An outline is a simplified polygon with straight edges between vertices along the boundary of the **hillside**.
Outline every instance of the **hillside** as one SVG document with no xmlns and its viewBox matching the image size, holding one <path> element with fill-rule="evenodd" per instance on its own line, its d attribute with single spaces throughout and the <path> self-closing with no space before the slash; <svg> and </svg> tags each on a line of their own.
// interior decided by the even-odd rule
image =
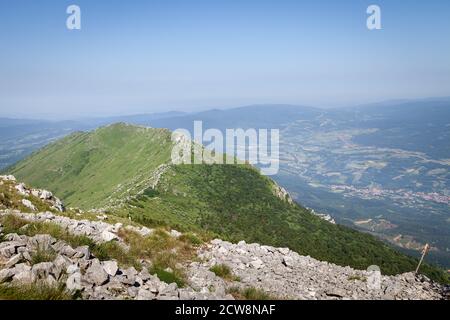
<svg viewBox="0 0 450 320">
<path fill-rule="evenodd" d="M 235 244 L 218 239 L 210 240 L 193 233 L 184 233 L 168 228 L 148 228 L 134 222 L 111 215 L 106 216 L 77 210 L 64 210 L 64 206 L 49 191 L 36 189 L 19 182 L 12 176 L 0 176 L 0 300 L 70 300 L 74 299 L 97 300 L 203 300 L 207 299 L 222 300 L 242 300 L 291 299 L 306 300 L 367 299 L 398 300 L 409 299 L 440 300 L 448 298 L 448 288 L 438 284 L 421 275 L 410 273 L 394 276 L 383 276 L 377 271 L 356 270 L 348 267 L 342 267 L 301 255 L 286 248 L 280 248 L 241 241 Z"/>
<path fill-rule="evenodd" d="M 242 240 L 276 246 L 286 246 L 298 253 L 344 266 L 348 265 L 363 270 L 372 264 L 379 265 L 384 274 L 394 274 L 414 270 L 417 261 L 396 251 L 373 237 L 344 227 L 330 224 L 309 213 L 306 209 L 277 196 L 277 186 L 270 180 L 262 176 L 252 167 L 241 165 L 226 165 L 164 166 L 169 163 L 171 149 L 170 132 L 162 129 L 152 129 L 121 124 L 116 124 L 87 133 L 76 133 L 44 148 L 7 170 L 25 182 L 38 187 L 50 189 L 69 206 L 78 206 L 84 209 L 107 208 L 108 213 L 129 218 L 146 226 L 167 225 L 177 228 L 181 231 L 206 230 L 227 240 L 237 241 Z M 445 275 L 439 270 L 425 265 L 423 270 L 433 278 L 444 282 Z"/>
</svg>

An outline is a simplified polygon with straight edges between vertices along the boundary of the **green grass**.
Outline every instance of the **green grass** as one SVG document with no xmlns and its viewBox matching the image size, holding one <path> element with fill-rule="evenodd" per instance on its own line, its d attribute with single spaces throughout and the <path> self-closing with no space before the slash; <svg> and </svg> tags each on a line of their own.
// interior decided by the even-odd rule
<svg viewBox="0 0 450 320">
<path fill-rule="evenodd" d="M 278 299 L 263 291 L 263 290 L 251 287 L 250 288 L 240 289 L 236 287 L 231 287 L 227 292 L 233 296 L 236 300 L 252 300 L 256 301 L 267 300 L 278 300 Z"/>
<path fill-rule="evenodd" d="M 195 255 L 195 250 L 193 246 L 180 237 L 179 239 L 172 237 L 163 229 L 157 229 L 149 236 L 143 237 L 136 233 L 131 231 L 122 229 L 118 235 L 130 246 L 128 255 L 138 260 L 142 259 L 152 261 L 152 267 L 149 271 L 153 274 L 157 274 L 160 280 L 169 283 L 175 282 L 180 287 L 184 286 L 186 277 L 183 270 L 179 265 L 187 261 L 191 261 Z M 170 268 L 172 272 L 165 271 Z"/>
<path fill-rule="evenodd" d="M 50 286 L 43 283 L 34 283 L 27 285 L 23 284 L 19 286 L 18 285 L 4 284 L 0 284 L 0 300 L 66 300 L 71 300 L 75 298 L 71 293 L 67 292 L 64 285 L 60 284 L 56 286 Z"/>
<path fill-rule="evenodd" d="M 50 249 L 45 250 L 45 249 L 38 248 L 38 250 L 31 255 L 32 259 L 30 263 L 33 265 L 44 262 L 53 262 L 55 259 L 57 255 L 55 251 Z"/>
<path fill-rule="evenodd" d="M 116 199 L 125 195 L 128 189 L 140 189 L 139 182 L 149 179 L 153 170 L 170 159 L 171 147 L 171 133 L 164 129 L 148 129 L 121 124 L 101 128 L 92 133 L 75 133 L 43 148 L 43 149 L 8 170 L 14 173 L 20 180 L 31 184 L 36 187 L 49 189 L 62 198 L 67 206 L 75 206 L 86 209 L 95 206 L 101 207 L 109 204 L 108 198 L 112 195 Z M 37 166 L 41 170 L 34 170 Z M 135 178 L 139 178 L 136 182 Z"/>
<path fill-rule="evenodd" d="M 240 278 L 234 275 L 231 270 L 227 265 L 223 264 L 218 264 L 220 265 L 215 265 L 210 268 L 209 270 L 213 272 L 216 276 L 220 277 L 225 280 L 228 281 L 240 281 Z"/>
<path fill-rule="evenodd" d="M 181 275 L 177 272 L 171 271 L 167 271 L 161 267 L 159 266 L 154 266 L 148 271 L 152 274 L 157 275 L 160 280 L 168 284 L 175 283 L 177 284 L 179 288 L 185 287 L 186 283 L 184 275 Z"/>
<path fill-rule="evenodd" d="M 169 131 L 158 129 L 145 129 L 122 124 L 118 124 L 98 129 L 90 133 L 76 133 L 44 148 L 7 170 L 29 184 L 51 190 L 69 205 L 84 208 L 100 207 L 114 203 L 119 203 L 127 196 L 131 196 L 131 200 L 116 209 L 111 209 L 111 214 L 151 227 L 170 227 L 186 233 L 204 234 L 235 242 L 242 240 L 280 247 L 287 247 L 303 255 L 308 255 L 320 260 L 364 270 L 371 265 L 378 265 L 384 274 L 395 274 L 413 271 L 417 264 L 417 259 L 405 255 L 372 236 L 343 226 L 330 224 L 312 215 L 304 208 L 298 205 L 292 205 L 274 195 L 274 183 L 249 165 L 186 165 L 172 166 L 161 178 L 155 191 L 148 188 L 154 170 L 170 160 L 171 144 Z M 421 271 L 434 280 L 450 283 L 448 275 L 441 269 L 425 264 Z M 199 245 L 198 240 L 190 236 L 191 245 Z"/>
<path fill-rule="evenodd" d="M 191 232 L 187 233 L 186 233 L 181 236 L 180 236 L 179 240 L 190 244 L 194 246 L 198 246 L 204 243 L 204 241 L 197 235 Z"/>
</svg>

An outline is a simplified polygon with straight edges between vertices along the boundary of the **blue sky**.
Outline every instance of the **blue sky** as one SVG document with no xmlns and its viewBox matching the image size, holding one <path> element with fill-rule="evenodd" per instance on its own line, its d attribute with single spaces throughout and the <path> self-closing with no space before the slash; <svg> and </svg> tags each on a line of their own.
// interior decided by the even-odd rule
<svg viewBox="0 0 450 320">
<path fill-rule="evenodd" d="M 286 103 L 329 107 L 349 105 L 400 98 L 418 98 L 436 96 L 450 96 L 450 0 L 415 1 L 411 0 L 366 1 L 362 0 L 323 1 L 277 0 L 162 0 L 158 1 L 44 0 L 37 1 L 1 0 L 0 5 L 0 115 L 19 116 L 67 117 L 108 115 L 175 110 L 187 111 L 265 103 Z M 71 4 L 80 5 L 82 13 L 82 28 L 79 32 L 66 30 L 66 7 Z M 366 9 L 371 4 L 380 5 L 382 12 L 382 30 L 370 31 L 366 28 Z"/>
</svg>

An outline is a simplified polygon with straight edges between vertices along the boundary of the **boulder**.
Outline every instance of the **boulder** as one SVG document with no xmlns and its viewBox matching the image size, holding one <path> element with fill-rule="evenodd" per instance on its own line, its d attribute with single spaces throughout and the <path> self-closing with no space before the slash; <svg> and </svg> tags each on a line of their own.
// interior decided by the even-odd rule
<svg viewBox="0 0 450 320">
<path fill-rule="evenodd" d="M 68 266 L 66 270 L 66 273 L 69 275 L 79 272 L 80 272 L 80 269 L 77 264 L 72 264 Z"/>
<path fill-rule="evenodd" d="M 13 277 L 15 274 L 13 270 L 11 269 L 1 269 L 0 272 L 0 283 L 10 281 Z"/>
<path fill-rule="evenodd" d="M 14 266 L 20 262 L 23 258 L 22 254 L 18 253 L 20 254 L 14 255 L 16 256 L 11 257 L 5 265 L 4 267 L 6 268 L 10 268 Z"/>
<path fill-rule="evenodd" d="M 51 262 L 43 262 L 33 265 L 33 266 L 31 270 L 32 273 L 34 278 L 37 279 L 46 279 L 51 273 L 54 267 L 54 264 Z"/>
<path fill-rule="evenodd" d="M 115 276 L 117 273 L 118 269 L 118 265 L 116 261 L 103 261 L 102 264 L 103 268 L 107 274 L 111 276 Z"/>
<path fill-rule="evenodd" d="M 73 272 L 68 278 L 66 282 L 66 285 L 67 289 L 71 291 L 76 290 L 82 290 L 83 288 L 81 282 L 81 273 L 79 272 Z"/>
<path fill-rule="evenodd" d="M 91 255 L 90 251 L 89 246 L 81 246 L 74 249 L 76 252 L 74 256 L 74 258 L 79 258 L 79 259 L 83 258 L 87 260 L 89 259 Z"/>
<path fill-rule="evenodd" d="M 35 206 L 34 206 L 30 200 L 26 199 L 22 199 L 21 201 L 23 205 L 33 211 L 36 211 L 37 210 Z"/>
<path fill-rule="evenodd" d="M 1 247 L 0 248 L 0 256 L 2 256 L 6 258 L 9 258 L 16 254 L 16 250 L 17 246 L 13 245 L 10 245 L 6 244 L 5 246 Z"/>
<path fill-rule="evenodd" d="M 98 260 L 99 259 L 94 259 L 89 267 L 88 267 L 84 276 L 84 278 L 87 282 L 100 286 L 108 282 L 109 277 L 105 270 L 103 268 L 101 264 Z"/>
<path fill-rule="evenodd" d="M 15 188 L 18 192 L 19 194 L 23 196 L 28 195 L 28 191 L 25 185 L 26 184 L 20 183 L 15 186 Z"/>
<path fill-rule="evenodd" d="M 22 284 L 28 284 L 34 282 L 34 277 L 30 267 L 28 268 L 30 269 L 24 269 L 16 273 L 13 278 L 12 281 L 15 282 Z"/>
<path fill-rule="evenodd" d="M 127 269 L 122 271 L 122 283 L 130 285 L 134 285 L 136 281 L 136 277 L 138 274 L 138 273 L 134 267 L 131 267 Z"/>
<path fill-rule="evenodd" d="M 114 241 L 112 240 L 117 240 L 119 239 L 118 236 L 111 232 L 106 230 L 104 230 L 101 234 L 101 239 L 105 242 Z"/>
<path fill-rule="evenodd" d="M 50 192 L 46 190 L 41 190 L 39 198 L 43 200 L 48 200 L 52 198 L 53 196 L 54 195 Z"/>
<path fill-rule="evenodd" d="M 152 234 L 155 231 L 152 229 L 150 229 L 146 227 L 142 227 L 139 232 L 141 236 L 146 237 Z"/>
<path fill-rule="evenodd" d="M 147 290 L 140 288 L 142 289 L 139 289 L 136 299 L 139 300 L 151 300 L 155 299 L 155 295 L 149 290 Z"/>
</svg>

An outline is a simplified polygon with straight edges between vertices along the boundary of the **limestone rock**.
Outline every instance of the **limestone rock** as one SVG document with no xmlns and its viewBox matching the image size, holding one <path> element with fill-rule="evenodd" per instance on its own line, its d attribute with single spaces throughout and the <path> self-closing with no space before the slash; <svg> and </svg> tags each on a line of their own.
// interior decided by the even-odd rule
<svg viewBox="0 0 450 320">
<path fill-rule="evenodd" d="M 103 261 L 102 264 L 103 268 L 107 274 L 111 276 L 115 276 L 117 273 L 118 269 L 118 265 L 116 261 Z"/>
<path fill-rule="evenodd" d="M 87 282 L 92 283 L 98 286 L 100 286 L 106 283 L 109 279 L 108 275 L 103 268 L 100 262 L 96 259 L 94 260 L 93 260 L 90 266 L 86 271 L 84 278 L 85 278 Z"/>
</svg>

